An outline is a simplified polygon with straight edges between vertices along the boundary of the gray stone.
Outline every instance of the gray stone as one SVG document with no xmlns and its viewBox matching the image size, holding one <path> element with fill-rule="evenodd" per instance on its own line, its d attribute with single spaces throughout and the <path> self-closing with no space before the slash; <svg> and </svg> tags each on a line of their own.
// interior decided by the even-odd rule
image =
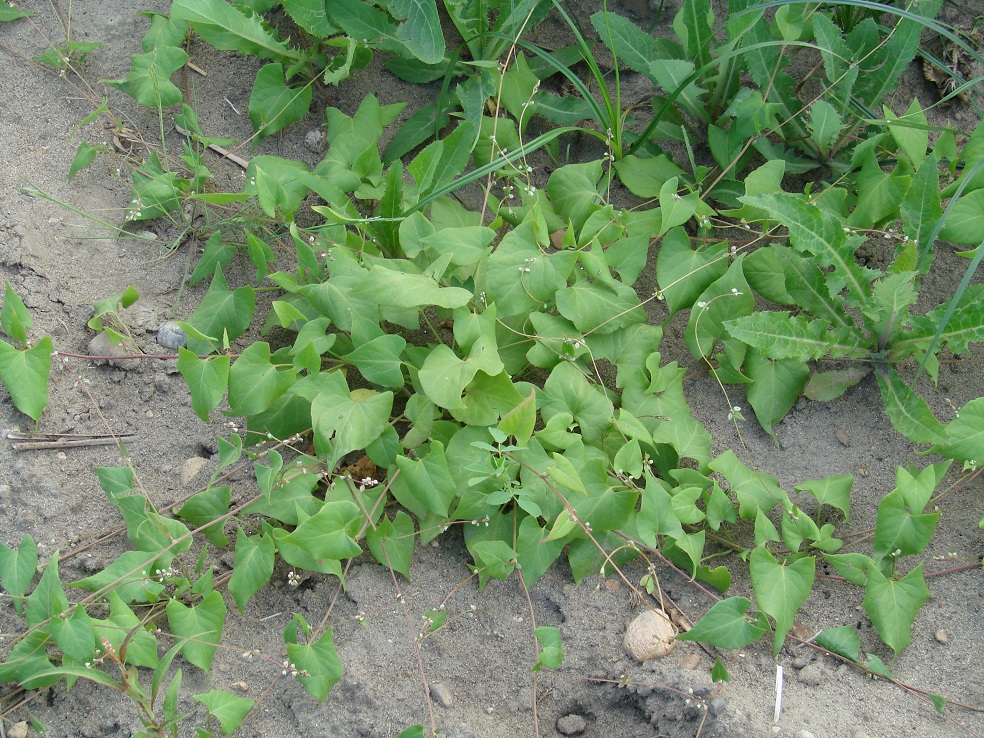
<svg viewBox="0 0 984 738">
<path fill-rule="evenodd" d="M 326 135 L 324 131 L 319 129 L 307 131 L 304 141 L 305 147 L 314 153 L 319 154 L 324 153 Z"/>
<path fill-rule="evenodd" d="M 798 675 L 798 680 L 808 686 L 819 686 L 823 677 L 823 671 L 822 666 L 818 663 L 812 663 L 801 670 Z"/>
<path fill-rule="evenodd" d="M 169 376 L 162 372 L 160 372 L 154 375 L 154 386 L 158 393 L 166 393 L 170 388 L 171 380 Z"/>
<path fill-rule="evenodd" d="M 585 731 L 587 726 L 586 720 L 581 716 L 577 714 L 568 714 L 558 719 L 556 725 L 557 731 L 566 736 L 579 735 Z"/>
<path fill-rule="evenodd" d="M 432 698 L 441 706 L 445 708 L 452 707 L 453 701 L 450 691 L 446 687 L 439 683 L 434 682 L 429 684 L 429 691 Z"/>
<path fill-rule="evenodd" d="M 167 349 L 177 350 L 177 348 L 186 346 L 186 336 L 184 331 L 173 321 L 168 321 L 162 325 L 158 332 L 157 339 L 158 344 Z"/>
<path fill-rule="evenodd" d="M 727 701 L 725 697 L 718 695 L 711 699 L 709 705 L 709 712 L 716 717 L 723 713 L 726 707 Z"/>
</svg>

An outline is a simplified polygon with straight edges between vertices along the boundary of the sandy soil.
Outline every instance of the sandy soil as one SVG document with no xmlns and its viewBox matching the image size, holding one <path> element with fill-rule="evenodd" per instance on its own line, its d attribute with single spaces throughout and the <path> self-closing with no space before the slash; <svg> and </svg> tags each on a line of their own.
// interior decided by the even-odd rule
<svg viewBox="0 0 984 738">
<path fill-rule="evenodd" d="M 574 585 L 567 567 L 555 566 L 531 591 L 531 609 L 515 580 L 491 583 L 482 593 L 466 580 L 468 559 L 459 532 L 453 530 L 415 555 L 411 583 L 402 585 L 407 613 L 400 608 L 390 573 L 366 558 L 354 562 L 341 595 L 334 579 L 313 575 L 292 588 L 283 565 L 240 616 L 230 596 L 224 643 L 210 678 L 186 665 L 181 710 L 192 714 L 188 725 L 204 724 L 204 708 L 190 696 L 217 687 L 260 699 L 238 736 L 393 736 L 409 724 L 434 722 L 445 736 L 784 736 L 788 738 L 879 738 L 984 735 L 984 713 L 949 706 L 942 717 L 919 695 L 862 673 L 805 647 L 786 647 L 775 660 L 766 641 L 732 654 L 681 642 L 669 657 L 640 666 L 628 660 L 621 645 L 626 625 L 639 611 L 616 578 Z M 121 225 L 130 190 L 113 157 L 103 156 L 69 186 L 65 177 L 80 135 L 73 127 L 92 110 L 91 103 L 64 81 L 26 61 L 65 33 L 47 2 L 24 2 L 37 18 L 0 25 L 0 277 L 11 281 L 32 312 L 35 338 L 50 333 L 60 351 L 84 353 L 92 334 L 86 326 L 93 301 L 135 285 L 142 298 L 127 314 L 143 351 L 157 355 L 156 330 L 166 319 L 187 317 L 203 293 L 198 287 L 180 292 L 188 246 L 166 259 L 172 235 L 166 223 L 147 224 L 157 242 L 116 238 L 71 208 Z M 214 435 L 223 429 L 203 426 L 190 409 L 188 392 L 171 361 L 151 360 L 128 370 L 70 358 L 67 369 L 53 371 L 41 432 L 126 432 L 126 447 L 146 491 L 162 507 L 193 492 L 216 464 Z M 928 463 L 889 425 L 872 379 L 832 404 L 802 402 L 778 427 L 780 448 L 749 422 L 743 438 L 757 467 L 776 475 L 788 490 L 803 479 L 839 473 L 857 474 L 850 522 L 837 524 L 843 534 L 871 528 L 878 499 L 893 488 L 896 466 Z M 43 562 L 60 550 L 65 582 L 103 568 L 127 547 L 119 534 L 82 551 L 84 545 L 119 526 L 120 520 L 100 490 L 93 468 L 121 463 L 116 447 L 17 452 L 0 440 L 0 540 L 15 546 L 26 532 L 38 539 Z M 984 639 L 981 571 L 929 578 L 932 595 L 913 626 L 913 643 L 892 666 L 900 682 L 978 708 L 984 707 Z M 1 688 L 4 727 L 33 716 L 54 736 L 129 736 L 141 728 L 136 712 L 126 698 L 84 682 L 68 691 L 60 684 L 21 703 L 9 685 Z M 138 10 L 167 11 L 164 0 L 90 0 L 72 5 L 73 38 L 106 44 L 91 55 L 88 79 L 123 78 L 148 22 Z M 188 76 L 205 131 L 242 140 L 251 134 L 245 112 L 254 68 L 250 60 L 196 46 L 192 58 L 209 76 Z M 281 632 L 295 612 L 319 623 L 334 601 L 330 622 L 346 672 L 325 703 L 318 706 L 298 683 L 280 676 Z M 928 573 L 981 558 L 981 482 L 942 501 L 939 529 L 922 561 Z M 862 590 L 839 581 L 820 578 L 799 619 L 812 631 L 845 624 L 857 627 L 864 649 L 890 659 L 861 607 Z M 712 430 L 717 452 L 741 446 L 726 418 L 729 402 L 710 379 L 698 374 L 686 384 L 694 415 Z M 376 66 L 342 85 L 330 104 L 350 113 L 370 89 L 385 103 L 420 99 L 421 91 L 393 80 Z M 944 365 L 938 393 L 927 390 L 940 417 L 984 393 L 984 374 L 977 363 Z M 94 82 L 96 93 L 153 146 L 160 146 L 161 123 L 132 100 Z M 559 670 L 533 677 L 534 624 L 559 626 L 567 659 Z M 303 137 L 322 123 L 325 101 L 319 101 L 305 121 L 257 150 L 316 162 Z M 695 621 L 712 603 L 683 578 L 659 568 L 663 591 Z M 923 298 L 934 303 L 956 283 L 966 262 L 946 258 Z M 413 648 L 423 612 L 447 599 L 449 625 Z M 663 357 L 697 368 L 682 344 L 683 323 L 669 326 Z M 29 430 L 30 423 L 0 390 L 0 428 Z M 902 109 L 914 93 L 931 102 L 932 93 L 913 67 L 895 107 Z M 220 183 L 235 185 L 242 171 L 218 158 L 208 160 Z M 787 673 L 782 716 L 773 724 L 776 665 Z M 712 685 L 710 670 L 717 655 L 730 667 L 732 682 Z M 19 625 L 9 602 L 1 602 L 0 631 L 14 633 Z M 112 132 L 96 121 L 81 132 L 92 142 L 111 140 Z M 191 458 L 205 459 L 204 471 L 182 485 L 181 470 Z M 750 583 L 736 564 L 733 593 L 751 595 Z M 966 110 L 943 110 L 966 130 L 974 125 Z M 233 556 L 220 550 L 213 558 L 219 573 L 228 570 Z M 249 495 L 253 484 L 246 473 L 236 479 L 236 494 Z M 706 719 L 688 691 L 714 705 Z M 165 141 L 176 151 L 179 139 L 164 120 Z M 247 650 L 260 650 L 273 661 L 242 659 Z M 68 208 L 26 193 L 37 187 Z M 632 563 L 624 573 L 636 582 L 645 570 Z M 248 279 L 246 268 L 229 281 Z"/>
</svg>

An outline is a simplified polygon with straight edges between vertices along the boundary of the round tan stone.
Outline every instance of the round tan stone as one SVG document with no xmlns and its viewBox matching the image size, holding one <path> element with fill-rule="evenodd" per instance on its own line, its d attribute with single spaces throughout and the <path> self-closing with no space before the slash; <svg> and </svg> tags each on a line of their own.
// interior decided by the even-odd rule
<svg viewBox="0 0 984 738">
<path fill-rule="evenodd" d="M 676 630 L 673 624 L 663 612 L 654 610 L 645 610 L 629 624 L 623 642 L 626 653 L 635 660 L 641 663 L 652 659 L 665 657 L 672 651 L 675 644 Z"/>
</svg>

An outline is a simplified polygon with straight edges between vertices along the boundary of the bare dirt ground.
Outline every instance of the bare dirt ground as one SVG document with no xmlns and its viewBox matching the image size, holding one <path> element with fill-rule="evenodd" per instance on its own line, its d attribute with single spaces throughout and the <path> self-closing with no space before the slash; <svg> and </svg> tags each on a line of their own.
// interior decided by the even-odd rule
<svg viewBox="0 0 984 738">
<path fill-rule="evenodd" d="M 405 619 L 389 572 L 366 558 L 355 561 L 341 595 L 336 580 L 316 575 L 292 588 L 283 565 L 241 616 L 230 599 L 223 647 L 210 677 L 186 665 L 181 710 L 192 714 L 187 726 L 205 724 L 204 707 L 189 696 L 215 687 L 260 699 L 238 736 L 393 736 L 410 724 L 435 722 L 445 736 L 749 737 L 884 738 L 984 735 L 984 594 L 980 569 L 928 579 L 932 594 L 912 628 L 913 643 L 892 666 L 898 681 L 978 709 L 949 706 L 943 716 L 917 694 L 792 643 L 774 660 L 767 640 L 732 654 L 681 642 L 670 656 L 641 666 L 627 659 L 621 644 L 626 625 L 638 612 L 617 578 L 574 585 L 566 565 L 555 566 L 530 592 L 536 624 L 560 627 L 566 658 L 560 670 L 531 675 L 536 652 L 529 606 L 515 579 L 492 583 L 482 592 L 468 582 L 468 555 L 455 529 L 415 555 L 411 583 L 402 585 L 410 617 Z M 73 126 L 92 111 L 92 104 L 63 80 L 26 61 L 64 38 L 63 26 L 47 2 L 23 2 L 37 17 L 0 25 L 0 280 L 10 280 L 32 313 L 34 338 L 50 333 L 59 351 L 84 354 L 92 334 L 86 325 L 94 301 L 135 285 L 142 297 L 127 313 L 142 350 L 159 355 L 155 332 L 166 319 L 187 317 L 203 292 L 187 288 L 179 299 L 188 246 L 165 259 L 173 235 L 165 224 L 150 223 L 156 242 L 114 237 L 75 209 L 119 226 L 129 197 L 126 168 L 105 155 L 68 185 L 65 177 L 79 140 Z M 216 464 L 214 436 L 223 428 L 203 426 L 190 409 L 188 392 L 172 361 L 147 359 L 130 370 L 67 358 L 68 370 L 53 370 L 50 402 L 38 431 L 131 434 L 125 445 L 144 487 L 161 508 L 193 492 Z M 930 463 L 889 426 L 872 378 L 832 404 L 803 402 L 777 427 L 781 448 L 749 422 L 743 436 L 753 462 L 791 488 L 801 480 L 842 473 L 856 474 L 850 523 L 838 522 L 839 534 L 870 530 L 879 498 L 892 489 L 897 465 Z M 122 463 L 116 447 L 17 452 L 0 439 L 0 541 L 15 546 L 26 532 L 38 541 L 43 562 L 60 550 L 63 581 L 81 578 L 109 563 L 127 547 L 122 535 L 80 550 L 122 522 L 101 491 L 92 468 Z M 137 11 L 168 11 L 164 0 L 90 0 L 70 5 L 73 38 L 105 44 L 91 55 L 87 73 L 97 94 L 152 146 L 180 146 L 172 124 L 94 80 L 123 78 L 148 23 Z M 81 682 L 68 692 L 62 682 L 22 704 L 9 684 L 1 688 L 4 727 L 33 716 L 54 736 L 128 736 L 141 729 L 133 704 L 109 690 Z M 246 109 L 254 68 L 242 57 L 195 46 L 192 58 L 209 76 L 187 75 L 206 132 L 245 140 L 251 134 Z M 330 619 L 346 674 L 320 706 L 294 680 L 280 677 L 281 632 L 296 611 L 317 624 L 337 597 Z M 982 557 L 980 481 L 945 500 L 937 533 L 922 561 L 928 574 Z M 891 660 L 861 607 L 862 591 L 839 580 L 821 579 L 799 617 L 810 631 L 841 625 L 857 627 L 864 649 Z M 712 431 L 718 452 L 741 445 L 726 417 L 730 403 L 708 377 L 697 373 L 686 385 L 695 416 Z M 421 90 L 392 80 L 378 65 L 344 83 L 329 104 L 351 114 L 369 90 L 386 103 L 418 99 Z M 984 391 L 981 363 L 944 364 L 932 406 L 942 419 Z M 303 137 L 324 122 L 322 100 L 305 121 L 257 150 L 316 162 Z M 659 568 L 664 593 L 695 621 L 712 603 L 681 576 Z M 422 642 L 419 664 L 412 646 L 424 612 L 447 599 L 450 624 Z M 965 263 L 951 256 L 923 296 L 934 305 L 958 282 Z M 697 369 L 682 343 L 682 323 L 669 326 L 663 357 Z M 933 95 L 913 65 L 897 98 L 901 110 L 913 94 L 930 104 Z M 0 389 L 0 429 L 32 429 Z M 220 182 L 236 184 L 242 170 L 218 157 L 207 162 Z M 773 723 L 776 664 L 787 674 L 782 715 Z M 13 633 L 19 626 L 9 602 L 0 602 L 0 632 Z M 731 671 L 731 683 L 712 684 L 710 669 L 719 654 Z M 92 142 L 111 141 L 112 132 L 97 121 L 81 132 Z M 183 483 L 181 471 L 192 458 L 204 459 L 204 471 Z M 966 110 L 943 110 L 965 131 L 976 123 Z M 738 564 L 733 593 L 751 596 L 751 585 Z M 235 481 L 235 494 L 249 494 L 254 482 L 245 474 Z M 261 650 L 276 663 L 240 658 L 247 650 Z M 68 208 L 27 193 L 27 187 L 42 190 Z M 233 558 L 218 551 L 214 563 L 225 572 Z M 637 582 L 645 569 L 636 562 L 624 572 Z M 713 705 L 707 717 L 688 691 Z"/>
</svg>

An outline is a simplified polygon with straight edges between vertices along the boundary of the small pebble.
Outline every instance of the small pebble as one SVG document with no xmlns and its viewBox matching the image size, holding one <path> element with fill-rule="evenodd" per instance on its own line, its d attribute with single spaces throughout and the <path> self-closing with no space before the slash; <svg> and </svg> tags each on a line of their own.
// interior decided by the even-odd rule
<svg viewBox="0 0 984 738">
<path fill-rule="evenodd" d="M 568 714 L 558 719 L 556 725 L 557 731 L 566 736 L 579 735 L 586 730 L 587 724 L 584 718 L 577 714 Z"/>
<path fill-rule="evenodd" d="M 799 656 L 793 660 L 792 664 L 793 668 L 798 669 L 802 669 L 807 666 L 811 663 L 811 658 L 808 656 Z"/>
<path fill-rule="evenodd" d="M 819 686 L 822 680 L 823 674 L 822 666 L 818 663 L 813 663 L 803 668 L 799 673 L 797 678 L 801 682 L 809 686 Z"/>
<path fill-rule="evenodd" d="M 187 459 L 183 462 L 180 473 L 180 483 L 182 487 L 188 485 L 192 480 L 204 467 L 207 463 L 207 460 L 199 456 L 195 456 Z"/>
<path fill-rule="evenodd" d="M 700 663 L 700 656 L 696 654 L 690 654 L 681 661 L 681 669 L 692 670 L 697 669 Z"/>
<path fill-rule="evenodd" d="M 950 637 L 948 632 L 944 629 L 940 629 L 935 632 L 934 636 L 936 641 L 941 644 L 945 645 L 950 642 Z"/>
<path fill-rule="evenodd" d="M 324 143 L 326 136 L 324 131 L 319 129 L 307 131 L 304 141 L 305 147 L 314 153 L 319 154 L 324 152 Z"/>
<path fill-rule="evenodd" d="M 725 697 L 718 695 L 711 699 L 709 705 L 710 713 L 715 716 L 720 715 L 725 709 L 727 702 Z"/>
<path fill-rule="evenodd" d="M 28 734 L 28 726 L 26 721 L 21 721 L 11 726 L 6 732 L 7 738 L 27 738 Z"/>
<path fill-rule="evenodd" d="M 448 689 L 439 683 L 431 683 L 429 686 L 429 691 L 432 698 L 441 706 L 445 708 L 448 708 L 452 706 L 453 702 L 452 696 Z"/>
<path fill-rule="evenodd" d="M 816 738 L 814 734 L 811 732 L 806 730 L 802 730 L 799 734 L 799 738 Z"/>
<path fill-rule="evenodd" d="M 106 333 L 99 333 L 88 343 L 88 352 L 90 356 L 112 357 L 132 355 L 139 353 L 138 349 L 127 341 L 115 346 Z M 95 364 L 107 363 L 112 366 L 118 367 L 127 371 L 137 369 L 141 362 L 137 359 L 123 359 L 110 358 L 94 360 Z"/>
<path fill-rule="evenodd" d="M 846 432 L 840 428 L 835 428 L 835 435 L 838 441 L 845 447 L 850 447 L 851 443 L 850 438 Z"/>
<path fill-rule="evenodd" d="M 186 347 L 186 336 L 184 331 L 173 321 L 168 321 L 162 325 L 158 332 L 157 339 L 158 344 L 165 348 L 175 350 L 180 347 Z"/>
<path fill-rule="evenodd" d="M 161 372 L 154 375 L 154 386 L 157 392 L 164 394 L 170 389 L 171 379 L 167 374 Z"/>
</svg>

